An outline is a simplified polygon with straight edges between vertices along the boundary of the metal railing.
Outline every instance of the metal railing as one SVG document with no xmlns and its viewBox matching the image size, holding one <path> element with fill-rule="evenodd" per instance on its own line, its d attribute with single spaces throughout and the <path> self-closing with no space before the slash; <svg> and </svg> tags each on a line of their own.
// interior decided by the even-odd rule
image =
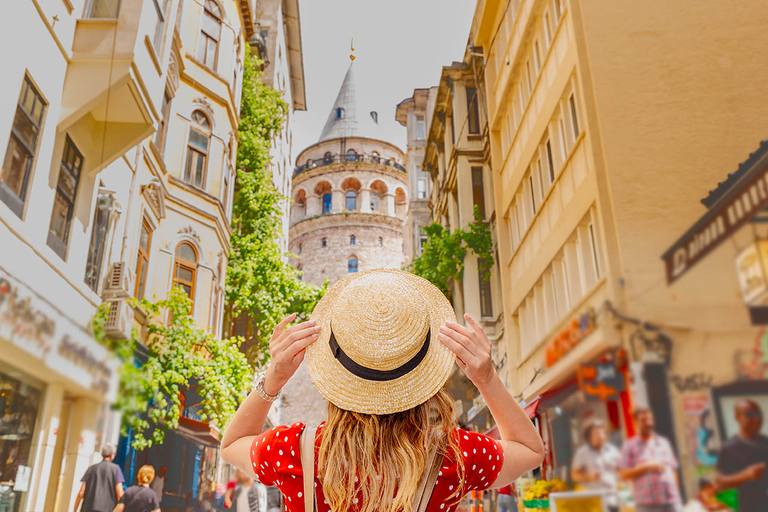
<svg viewBox="0 0 768 512">
<path fill-rule="evenodd" d="M 379 156 L 381 155 L 371 154 L 356 153 L 354 154 L 327 154 L 322 158 L 310 160 L 304 164 L 296 167 L 293 174 L 295 176 L 307 170 L 323 166 L 341 163 L 367 163 L 383 165 L 387 167 L 391 167 L 401 172 L 407 172 L 405 168 L 399 163 L 393 159 Z"/>
</svg>

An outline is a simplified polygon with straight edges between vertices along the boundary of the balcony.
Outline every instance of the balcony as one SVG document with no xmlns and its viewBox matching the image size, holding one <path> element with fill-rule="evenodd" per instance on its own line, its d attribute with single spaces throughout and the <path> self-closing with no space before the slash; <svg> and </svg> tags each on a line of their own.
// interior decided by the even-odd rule
<svg viewBox="0 0 768 512">
<path fill-rule="evenodd" d="M 408 172 L 403 166 L 393 159 L 385 158 L 375 154 L 365 154 L 361 153 L 351 154 L 331 154 L 329 153 L 322 158 L 307 161 L 304 165 L 296 167 L 293 174 L 294 177 L 307 170 L 329 165 L 348 163 L 366 163 L 380 165 L 393 168 L 404 173 Z"/>
<path fill-rule="evenodd" d="M 93 134 L 92 146 L 104 155 L 99 162 L 93 162 L 90 171 L 99 170 L 150 134 L 157 119 L 159 108 L 152 99 L 158 102 L 162 95 L 162 74 L 154 43 L 156 33 L 163 34 L 163 25 L 159 22 L 152 2 L 123 2 L 115 19 L 77 19 L 73 40 L 71 56 L 62 93 L 61 115 L 59 122 L 59 131 L 75 130 Z M 142 20 L 143 9 L 153 9 L 151 13 L 147 12 Z"/>
</svg>

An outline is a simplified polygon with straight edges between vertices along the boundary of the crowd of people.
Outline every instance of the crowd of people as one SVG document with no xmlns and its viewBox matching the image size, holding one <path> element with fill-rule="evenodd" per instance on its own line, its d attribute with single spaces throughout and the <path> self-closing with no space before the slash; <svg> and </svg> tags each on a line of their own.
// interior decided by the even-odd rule
<svg viewBox="0 0 768 512">
<path fill-rule="evenodd" d="M 698 494 L 683 506 L 678 475 L 679 463 L 669 440 L 655 432 L 654 414 L 648 409 L 636 409 L 634 416 L 638 434 L 627 440 L 620 449 L 609 443 L 605 426 L 599 421 L 588 422 L 583 431 L 584 443 L 574 455 L 571 467 L 571 479 L 587 490 L 604 491 L 609 512 L 619 511 L 617 488 L 619 479 L 629 482 L 637 512 L 707 512 L 730 510 L 715 496 L 723 491 L 736 490 L 738 512 L 765 512 L 768 508 L 768 476 L 765 471 L 768 463 L 768 437 L 762 434 L 763 413 L 757 403 L 751 400 L 742 400 L 735 405 L 734 412 L 739 432 L 724 442 L 716 463 L 716 477 L 712 480 L 701 479 L 698 483 Z"/>
</svg>

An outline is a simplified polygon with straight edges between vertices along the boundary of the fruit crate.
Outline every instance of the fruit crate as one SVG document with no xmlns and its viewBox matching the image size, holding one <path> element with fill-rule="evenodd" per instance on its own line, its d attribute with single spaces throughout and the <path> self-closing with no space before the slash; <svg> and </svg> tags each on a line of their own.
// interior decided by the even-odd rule
<svg viewBox="0 0 768 512">
<path fill-rule="evenodd" d="M 541 499 L 528 500 L 524 500 L 523 503 L 524 507 L 532 509 L 549 509 L 550 507 L 549 499 L 545 498 L 539 498 Z"/>
</svg>

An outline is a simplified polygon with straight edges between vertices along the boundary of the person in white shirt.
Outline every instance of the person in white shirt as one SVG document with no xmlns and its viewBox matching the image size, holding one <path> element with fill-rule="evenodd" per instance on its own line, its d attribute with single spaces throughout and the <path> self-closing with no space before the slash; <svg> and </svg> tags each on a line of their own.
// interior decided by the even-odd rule
<svg viewBox="0 0 768 512">
<path fill-rule="evenodd" d="M 607 432 L 601 421 L 592 421 L 584 427 L 583 435 L 585 442 L 576 452 L 572 461 L 571 478 L 588 490 L 607 491 L 606 502 L 610 512 L 617 512 L 619 508 L 617 491 L 618 475 L 618 467 L 620 452 L 616 447 L 607 442 Z"/>
</svg>

